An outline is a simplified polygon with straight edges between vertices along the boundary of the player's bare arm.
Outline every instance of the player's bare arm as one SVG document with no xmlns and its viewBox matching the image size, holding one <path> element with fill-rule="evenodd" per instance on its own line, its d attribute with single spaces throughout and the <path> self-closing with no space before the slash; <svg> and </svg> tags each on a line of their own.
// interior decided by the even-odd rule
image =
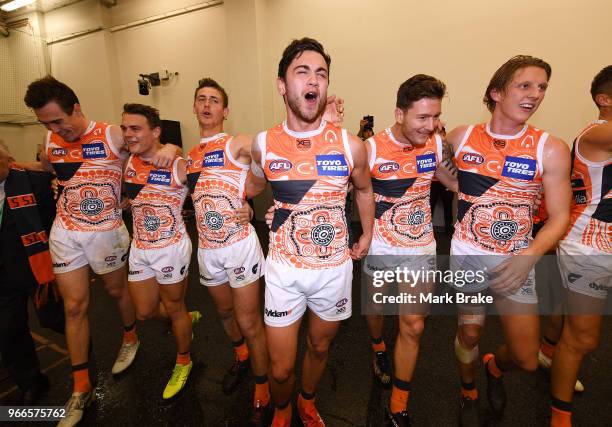
<svg viewBox="0 0 612 427">
<path fill-rule="evenodd" d="M 435 177 L 449 190 L 454 192 L 458 192 L 458 181 L 456 176 L 445 164 L 452 164 L 454 156 L 454 152 L 453 147 L 451 143 L 447 141 L 443 141 L 443 157 L 442 161 L 438 163 L 435 173 Z"/>
<path fill-rule="evenodd" d="M 588 160 L 595 161 L 606 161 L 612 154 L 612 121 L 593 127 L 583 134 L 580 139 L 580 146 L 579 150 L 581 155 L 585 156 Z"/>
<path fill-rule="evenodd" d="M 261 163 L 262 154 L 257 143 L 257 139 L 254 139 L 251 145 L 251 167 L 246 180 L 245 186 L 246 198 L 252 198 L 260 194 L 265 189 L 267 182 L 265 178 L 264 172 L 260 165 Z"/>
<path fill-rule="evenodd" d="M 358 210 L 363 232 L 357 243 L 355 243 L 351 249 L 351 257 L 354 259 L 360 259 L 367 255 L 372 238 L 374 219 L 375 206 L 370 174 L 367 149 L 361 140 L 353 135 L 349 135 L 349 146 L 351 150 L 354 164 L 353 170 L 350 178 L 354 188 L 355 200 Z"/>
</svg>

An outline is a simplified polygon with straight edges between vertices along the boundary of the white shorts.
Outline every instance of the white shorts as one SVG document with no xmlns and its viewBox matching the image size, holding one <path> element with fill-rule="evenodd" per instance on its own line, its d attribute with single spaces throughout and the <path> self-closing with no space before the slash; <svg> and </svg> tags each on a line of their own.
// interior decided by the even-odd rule
<svg viewBox="0 0 612 427">
<path fill-rule="evenodd" d="M 54 224 L 51 230 L 49 241 L 49 246 L 53 264 L 53 271 L 57 274 L 66 273 L 80 268 L 89 264 L 92 270 L 97 274 L 107 274 L 124 266 L 127 260 L 130 243 L 129 234 L 124 224 L 117 228 L 112 230 L 97 232 L 84 232 L 64 229 Z"/>
<path fill-rule="evenodd" d="M 557 249 L 557 258 L 563 281 L 563 285 L 571 291 L 595 298 L 602 299 L 607 299 L 608 289 L 612 288 L 612 255 L 604 253 L 593 248 L 574 241 L 562 240 Z"/>
<path fill-rule="evenodd" d="M 249 284 L 263 276 L 265 269 L 265 261 L 261 247 L 256 233 L 252 232 L 249 236 L 242 240 L 224 248 L 210 249 L 198 248 L 198 256 L 200 283 L 205 286 L 217 286 L 228 282 L 232 288 L 239 288 Z"/>
<path fill-rule="evenodd" d="M 129 265 L 128 280 L 132 282 L 144 280 L 155 277 L 159 284 L 172 284 L 180 282 L 188 275 L 188 273 L 192 250 L 192 246 L 190 237 L 186 236 L 178 242 L 160 249 L 139 249 L 132 244 L 129 257 Z"/>
<path fill-rule="evenodd" d="M 400 247 L 392 246 L 373 238 L 368 254 L 363 263 L 362 271 L 369 276 L 373 276 L 375 271 L 392 271 L 397 268 L 411 270 L 431 270 L 436 268 L 436 244 L 435 240 L 428 245 L 424 246 L 410 247 Z"/>
<path fill-rule="evenodd" d="M 458 271 L 480 272 L 488 277 L 487 273 L 509 257 L 514 255 L 497 254 L 485 251 L 470 244 L 453 238 L 451 242 L 450 257 L 450 268 L 456 275 Z M 513 294 L 505 297 L 510 300 L 521 303 L 528 304 L 537 304 L 538 301 L 535 284 L 535 269 L 531 269 L 523 285 Z M 480 292 L 488 288 L 488 280 L 484 280 L 479 283 L 473 282 L 460 287 L 455 285 L 453 287 L 459 291 L 466 293 L 475 293 Z M 480 276 L 477 272 L 476 276 Z"/>
<path fill-rule="evenodd" d="M 265 305 L 264 320 L 267 325 L 277 327 L 288 326 L 302 317 L 307 307 L 323 320 L 330 321 L 338 321 L 350 318 L 352 311 L 352 259 L 336 267 L 317 270 L 298 268 L 282 264 L 268 259 L 266 265 Z"/>
</svg>

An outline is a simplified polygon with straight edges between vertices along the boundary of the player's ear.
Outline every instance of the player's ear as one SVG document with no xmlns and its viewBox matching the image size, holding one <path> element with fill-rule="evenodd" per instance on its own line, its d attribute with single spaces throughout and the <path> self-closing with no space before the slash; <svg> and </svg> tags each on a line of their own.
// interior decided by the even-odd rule
<svg viewBox="0 0 612 427">
<path fill-rule="evenodd" d="M 404 116 L 405 112 L 401 108 L 397 107 L 395 109 L 395 119 L 397 123 L 402 123 L 404 119 Z"/>
<path fill-rule="evenodd" d="M 286 84 L 283 78 L 279 77 L 277 77 L 277 89 L 280 95 L 283 96 L 286 94 Z"/>
</svg>

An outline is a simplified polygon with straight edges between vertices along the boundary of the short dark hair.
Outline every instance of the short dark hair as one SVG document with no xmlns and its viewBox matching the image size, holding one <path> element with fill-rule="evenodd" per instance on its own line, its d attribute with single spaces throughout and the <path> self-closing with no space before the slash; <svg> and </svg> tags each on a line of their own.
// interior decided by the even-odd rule
<svg viewBox="0 0 612 427">
<path fill-rule="evenodd" d="M 123 107 L 123 114 L 131 114 L 144 116 L 147 120 L 148 124 L 151 129 L 162 126 L 161 120 L 159 115 L 159 111 L 155 108 L 150 106 L 136 103 L 126 103 Z"/>
<path fill-rule="evenodd" d="M 72 115 L 74 109 L 74 105 L 80 103 L 75 93 L 70 87 L 51 76 L 48 75 L 29 84 L 24 99 L 25 104 L 30 108 L 35 109 L 41 108 L 54 100 L 67 115 Z"/>
<path fill-rule="evenodd" d="M 487 107 L 490 112 L 494 111 L 496 103 L 491 97 L 490 92 L 495 89 L 499 92 L 504 92 L 517 70 L 532 66 L 538 67 L 544 69 L 547 75 L 548 81 L 551 77 L 552 70 L 550 65 L 542 59 L 527 55 L 518 55 L 513 57 L 496 70 L 488 85 L 483 98 L 483 102 Z"/>
<path fill-rule="evenodd" d="M 198 91 L 203 88 L 209 87 L 213 88 L 217 90 L 221 93 L 223 102 L 223 107 L 226 108 L 228 107 L 228 96 L 225 90 L 218 82 L 211 78 L 207 77 L 198 80 L 198 85 L 194 93 L 194 101 Z"/>
<path fill-rule="evenodd" d="M 446 93 L 446 85 L 441 81 L 431 76 L 423 74 L 418 74 L 403 82 L 400 86 L 397 93 L 396 107 L 404 111 L 410 108 L 414 102 L 424 98 L 429 98 L 442 99 Z"/>
<path fill-rule="evenodd" d="M 278 66 L 278 77 L 284 79 L 285 79 L 287 71 L 291 62 L 305 51 L 313 51 L 319 53 L 324 59 L 329 70 L 331 62 L 331 58 L 325 51 L 321 43 L 314 39 L 306 37 L 299 39 L 294 39 L 284 50 Z"/>
<path fill-rule="evenodd" d="M 608 65 L 599 72 L 594 78 L 591 85 L 591 90 L 590 90 L 593 101 L 597 104 L 595 97 L 599 94 L 603 94 L 612 95 L 612 65 Z"/>
</svg>

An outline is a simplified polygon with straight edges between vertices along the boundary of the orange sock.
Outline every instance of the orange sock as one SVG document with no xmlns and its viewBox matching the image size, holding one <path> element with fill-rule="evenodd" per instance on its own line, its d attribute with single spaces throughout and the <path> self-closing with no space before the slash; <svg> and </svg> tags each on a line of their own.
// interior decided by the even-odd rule
<svg viewBox="0 0 612 427">
<path fill-rule="evenodd" d="M 466 383 L 462 382 L 461 387 L 461 393 L 462 397 L 471 399 L 472 400 L 477 400 L 478 398 L 478 391 L 476 387 L 474 382 L 470 383 Z"/>
<path fill-rule="evenodd" d="M 379 341 L 378 343 L 373 340 L 372 341 L 372 348 L 375 353 L 382 352 L 386 351 L 386 345 L 384 341 L 385 340 L 380 339 L 380 343 Z"/>
<path fill-rule="evenodd" d="M 408 390 L 403 390 L 393 385 L 391 398 L 390 401 L 390 410 L 392 414 L 399 413 L 406 410 L 410 391 Z"/>
<path fill-rule="evenodd" d="M 126 343 L 135 344 L 138 340 L 138 339 L 135 326 L 128 331 L 124 331 L 123 336 L 123 342 Z"/>
<path fill-rule="evenodd" d="M 187 352 L 185 353 L 177 353 L 176 362 L 176 364 L 183 365 L 187 365 L 191 362 L 190 353 L 191 352 Z"/>
<path fill-rule="evenodd" d="M 503 374 L 496 363 L 495 356 L 491 353 L 489 353 L 485 355 L 483 359 L 485 364 L 488 371 L 492 376 L 496 378 L 500 378 Z"/>
<path fill-rule="evenodd" d="M 247 345 L 243 338 L 240 345 L 234 345 L 234 351 L 236 356 L 238 360 L 242 362 L 248 359 L 249 357 L 249 350 Z"/>
<path fill-rule="evenodd" d="M 292 414 L 292 406 L 289 402 L 286 407 L 282 408 L 276 407 L 275 409 L 273 421 L 271 426 L 289 426 L 291 422 Z"/>
<path fill-rule="evenodd" d="M 89 373 L 87 368 L 82 369 L 73 370 L 73 383 L 74 381 L 73 390 L 75 392 L 83 392 L 81 393 L 89 392 L 92 388 L 89 377 Z"/>
<path fill-rule="evenodd" d="M 254 405 L 255 407 L 259 401 L 260 406 L 265 406 L 269 403 L 270 399 L 270 393 L 269 384 L 267 376 L 256 376 L 255 381 L 256 379 L 254 398 Z"/>
<path fill-rule="evenodd" d="M 554 354 L 556 344 L 551 344 L 548 340 L 543 340 L 540 349 L 544 355 L 550 359 L 552 359 Z"/>
<path fill-rule="evenodd" d="M 571 416 L 571 412 L 561 410 L 555 407 L 551 407 L 551 422 L 550 427 L 572 427 Z"/>
</svg>

